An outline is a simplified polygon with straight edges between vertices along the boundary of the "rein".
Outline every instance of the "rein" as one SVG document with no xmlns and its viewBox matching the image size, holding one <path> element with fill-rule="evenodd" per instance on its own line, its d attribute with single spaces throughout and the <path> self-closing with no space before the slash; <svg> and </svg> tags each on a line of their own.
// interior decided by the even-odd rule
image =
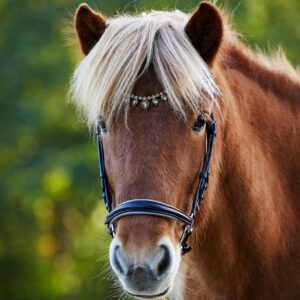
<svg viewBox="0 0 300 300">
<path fill-rule="evenodd" d="M 133 199 L 125 201 L 114 208 L 112 208 L 112 199 L 109 188 L 107 175 L 105 168 L 104 150 L 101 135 L 101 130 L 106 131 L 101 126 L 101 118 L 98 122 L 96 129 L 96 135 L 98 148 L 98 152 L 100 172 L 100 176 L 102 191 L 102 196 L 108 213 L 105 219 L 105 225 L 107 226 L 109 234 L 114 238 L 115 230 L 115 222 L 119 219 L 125 216 L 136 215 L 143 215 L 158 216 L 179 221 L 186 225 L 180 240 L 181 250 L 181 254 L 183 255 L 190 251 L 192 248 L 187 242 L 189 237 L 192 233 L 196 213 L 199 209 L 203 200 L 205 191 L 208 185 L 210 170 L 210 163 L 212 155 L 213 146 L 216 135 L 216 122 L 212 113 L 211 117 L 212 121 L 210 122 L 206 122 L 206 135 L 207 147 L 202 169 L 199 175 L 199 182 L 190 214 L 185 213 L 175 207 L 162 202 L 150 199 Z"/>
</svg>

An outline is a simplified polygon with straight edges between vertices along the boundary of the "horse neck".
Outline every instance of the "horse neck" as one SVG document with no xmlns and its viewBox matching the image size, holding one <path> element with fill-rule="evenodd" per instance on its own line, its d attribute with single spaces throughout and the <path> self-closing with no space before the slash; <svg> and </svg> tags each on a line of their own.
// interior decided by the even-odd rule
<svg viewBox="0 0 300 300">
<path fill-rule="evenodd" d="M 299 188 L 289 182 L 291 170 L 297 169 L 291 155 L 291 150 L 299 148 L 296 142 L 291 141 L 291 126 L 285 126 L 282 121 L 283 116 L 290 122 L 296 122 L 292 111 L 297 108 L 296 98 L 300 93 L 300 85 L 287 75 L 273 72 L 264 67 L 250 54 L 239 45 L 235 44 L 226 49 L 227 58 L 214 70 L 223 96 L 220 106 L 221 115 L 217 111 L 218 127 L 218 136 L 214 156 L 211 179 L 203 205 L 204 224 L 200 222 L 196 229 L 194 244 L 195 249 L 191 262 L 198 261 L 198 270 L 205 283 L 210 282 L 215 290 L 220 289 L 221 294 L 231 290 L 237 295 L 241 294 L 245 286 L 256 279 L 266 280 L 266 274 L 274 274 L 279 259 L 288 253 L 296 218 L 294 210 L 296 199 L 292 192 Z M 275 134 L 273 128 L 278 124 Z"/>
</svg>

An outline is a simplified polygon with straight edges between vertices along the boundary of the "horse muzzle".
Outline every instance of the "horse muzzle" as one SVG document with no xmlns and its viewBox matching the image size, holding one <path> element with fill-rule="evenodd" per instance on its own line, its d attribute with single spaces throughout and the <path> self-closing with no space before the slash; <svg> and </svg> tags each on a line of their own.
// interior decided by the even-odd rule
<svg viewBox="0 0 300 300">
<path fill-rule="evenodd" d="M 174 274 L 176 274 L 180 263 L 180 250 L 176 251 L 169 238 L 162 238 L 155 246 L 142 249 L 137 247 L 124 249 L 124 248 L 118 238 L 115 238 L 111 244 L 110 251 L 110 262 L 113 269 L 120 281 L 125 291 L 131 295 L 142 298 L 153 298 L 161 296 L 167 293 L 174 279 Z"/>
</svg>

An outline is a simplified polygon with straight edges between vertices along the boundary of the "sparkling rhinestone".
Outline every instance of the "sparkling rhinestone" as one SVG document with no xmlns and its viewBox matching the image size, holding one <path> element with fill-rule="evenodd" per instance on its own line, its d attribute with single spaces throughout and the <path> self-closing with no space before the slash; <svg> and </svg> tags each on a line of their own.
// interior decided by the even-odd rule
<svg viewBox="0 0 300 300">
<path fill-rule="evenodd" d="M 138 104 L 138 99 L 136 98 L 132 101 L 132 105 L 135 106 Z"/>
<path fill-rule="evenodd" d="M 152 102 L 154 105 L 158 105 L 159 102 L 158 99 L 157 100 L 156 98 L 152 100 Z"/>
<path fill-rule="evenodd" d="M 147 97 L 143 97 L 143 100 L 147 100 Z"/>
<path fill-rule="evenodd" d="M 142 108 L 146 110 L 147 108 L 148 110 L 149 105 L 149 101 L 147 100 L 143 100 L 141 103 Z"/>
<path fill-rule="evenodd" d="M 137 101 L 138 97 L 139 96 L 134 96 L 134 100 L 135 98 Z"/>
<path fill-rule="evenodd" d="M 140 99 L 138 100 L 143 100 L 143 97 L 141 96 L 137 97 Z"/>
<path fill-rule="evenodd" d="M 151 100 L 151 96 L 148 96 L 147 99 L 150 100 Z"/>
<path fill-rule="evenodd" d="M 155 95 L 155 97 L 159 97 L 160 95 L 160 93 L 159 93 Z"/>
<path fill-rule="evenodd" d="M 161 97 L 162 100 L 166 101 L 167 99 L 167 95 L 163 94 Z"/>
<path fill-rule="evenodd" d="M 134 95 L 131 95 L 130 98 L 133 99 L 134 97 Z"/>
<path fill-rule="evenodd" d="M 154 99 L 156 98 L 156 95 L 152 95 L 151 98 Z"/>
</svg>

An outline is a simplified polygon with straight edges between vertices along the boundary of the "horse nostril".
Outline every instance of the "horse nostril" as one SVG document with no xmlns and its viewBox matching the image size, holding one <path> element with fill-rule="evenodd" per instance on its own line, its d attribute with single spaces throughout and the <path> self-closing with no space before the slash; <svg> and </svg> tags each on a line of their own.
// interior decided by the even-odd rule
<svg viewBox="0 0 300 300">
<path fill-rule="evenodd" d="M 171 261 L 170 254 L 168 247 L 164 245 L 161 245 L 160 248 L 162 249 L 163 253 L 162 257 L 160 261 L 157 266 L 157 274 L 159 277 L 163 275 L 168 269 L 170 265 Z"/>
<path fill-rule="evenodd" d="M 124 265 L 124 262 L 122 262 L 123 258 L 120 252 L 120 246 L 116 246 L 114 250 L 114 254 L 113 257 L 115 266 L 119 272 L 123 275 L 125 275 L 125 271 L 123 267 L 121 266 Z"/>
</svg>

